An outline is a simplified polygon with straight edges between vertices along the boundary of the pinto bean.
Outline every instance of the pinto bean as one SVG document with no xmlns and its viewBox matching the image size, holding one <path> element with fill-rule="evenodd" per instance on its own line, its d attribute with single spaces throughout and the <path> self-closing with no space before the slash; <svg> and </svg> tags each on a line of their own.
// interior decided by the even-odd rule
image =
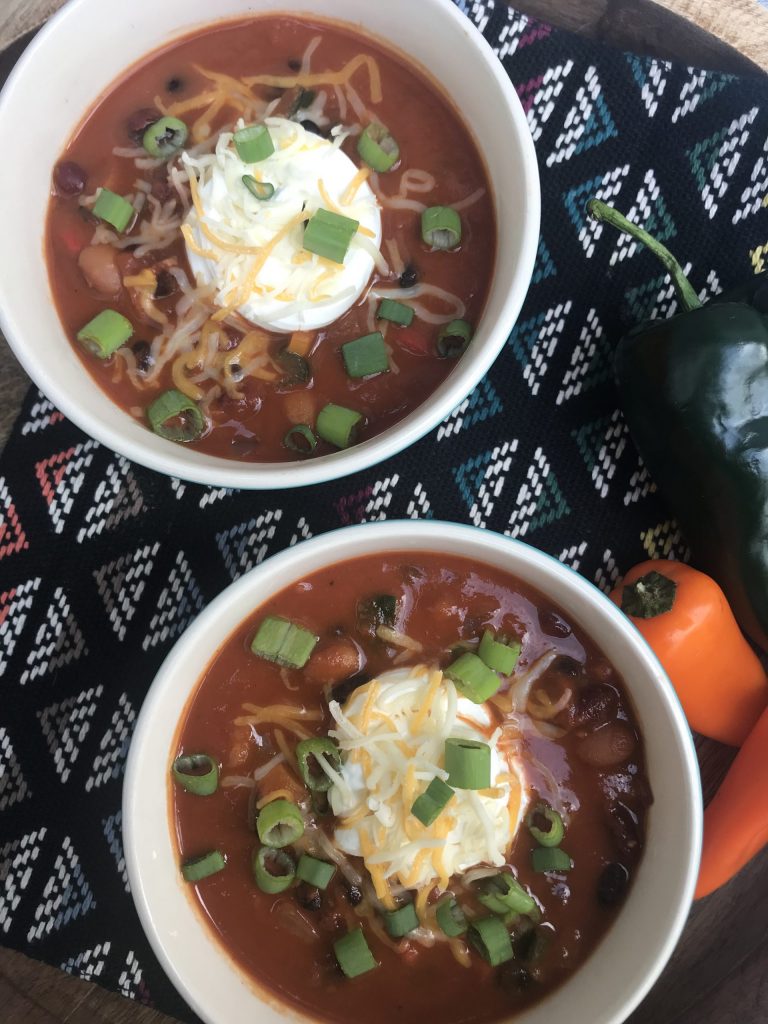
<svg viewBox="0 0 768 1024">
<path fill-rule="evenodd" d="M 350 639 L 340 638 L 321 643 L 317 646 L 304 670 L 305 677 L 311 684 L 322 685 L 333 685 L 357 674 L 361 668 L 361 655 L 359 649 Z"/>
<path fill-rule="evenodd" d="M 637 741 L 634 733 L 628 725 L 621 721 L 612 721 L 602 726 L 579 741 L 577 748 L 578 755 L 581 760 L 592 767 L 603 769 L 615 767 L 628 761 L 636 749 Z"/>
<path fill-rule="evenodd" d="M 78 256 L 78 264 L 89 286 L 106 296 L 115 296 L 120 292 L 122 285 L 120 272 L 116 260 L 118 253 L 112 245 L 91 245 L 85 247 Z"/>
<path fill-rule="evenodd" d="M 295 424 L 314 424 L 315 418 L 316 402 L 309 390 L 298 390 L 285 393 L 283 398 L 285 413 L 290 423 Z"/>
</svg>

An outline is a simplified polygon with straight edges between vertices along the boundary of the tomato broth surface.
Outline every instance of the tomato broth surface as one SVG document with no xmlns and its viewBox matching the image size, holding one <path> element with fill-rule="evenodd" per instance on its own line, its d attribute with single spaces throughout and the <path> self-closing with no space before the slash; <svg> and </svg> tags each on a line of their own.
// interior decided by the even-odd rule
<svg viewBox="0 0 768 1024">
<path fill-rule="evenodd" d="M 266 990 L 314 1018 L 346 1024 L 423 1024 L 424 1020 L 453 1024 L 501 1020 L 536 1001 L 569 978 L 596 946 L 619 911 L 642 854 L 649 794 L 642 741 L 622 679 L 588 636 L 544 596 L 498 569 L 458 557 L 408 552 L 368 556 L 312 573 L 269 599 L 232 633 L 206 670 L 181 722 L 175 756 L 205 753 L 219 766 L 218 790 L 204 797 L 173 784 L 174 825 L 181 865 L 215 850 L 225 857 L 226 866 L 195 884 L 192 894 L 229 955 Z M 340 743 L 340 715 L 351 721 L 356 699 L 365 706 L 356 720 L 361 731 L 392 726 L 396 680 L 430 679 L 426 701 L 419 697 L 407 728 L 440 729 L 438 702 L 461 686 L 450 681 L 457 659 L 476 652 L 486 632 L 520 654 L 511 673 L 497 676 L 498 691 L 480 705 L 460 700 L 453 732 L 487 712 L 477 741 L 504 751 L 518 774 L 495 776 L 509 781 L 509 830 L 496 863 L 470 852 L 463 870 L 441 880 L 427 878 L 433 862 L 446 861 L 453 823 L 468 844 L 474 820 L 457 821 L 481 800 L 493 811 L 499 791 L 493 788 L 470 795 L 458 788 L 430 827 L 409 814 L 413 798 L 426 789 L 429 770 L 416 782 L 405 758 L 393 802 L 397 820 L 387 829 L 369 816 L 376 841 L 361 857 L 340 852 L 342 829 L 364 831 L 359 811 L 346 817 L 332 813 L 339 788 L 311 792 L 297 767 L 296 746 L 309 735 Z M 304 853 L 336 869 L 326 888 L 295 880 L 281 893 L 262 892 L 251 861 L 261 846 L 258 821 L 279 800 L 289 800 L 302 816 L 306 831 L 282 851 L 294 865 Z M 437 922 L 438 906 L 452 893 L 471 924 L 492 917 L 510 939 L 500 963 L 487 963 L 467 934 L 448 939 Z M 317 640 L 303 669 L 280 666 L 250 650 L 264 622 L 285 619 Z M 372 957 L 371 969 L 351 979 L 342 973 L 336 954 L 338 940 L 359 927 Z M 404 823 L 403 843 L 441 835 L 382 886 L 382 860 Z M 483 899 L 500 877 L 516 879 L 517 912 L 490 912 Z M 358 769 L 367 780 L 380 761 L 346 750 L 339 772 L 350 781 Z M 551 856 L 554 835 L 542 814 L 559 819 L 565 829 L 555 851 L 569 866 L 544 871 L 536 856 Z M 396 939 L 387 932 L 391 913 L 411 903 L 419 925 Z M 514 806 L 523 808 L 513 832 Z"/>
<path fill-rule="evenodd" d="M 482 156 L 452 103 L 407 59 L 343 24 L 275 14 L 211 26 L 150 55 L 123 75 L 97 102 L 73 136 L 55 167 L 45 243 L 54 300 L 68 337 L 95 382 L 128 412 L 157 433 L 216 456 L 251 462 L 270 462 L 319 456 L 379 434 L 424 402 L 455 366 L 481 318 L 493 272 L 497 239 L 492 194 Z M 344 254 L 308 249 L 308 227 L 318 210 L 361 223 Z M 212 154 L 239 127 L 265 124 L 277 154 L 234 170 L 241 151 L 235 137 L 215 161 Z M 352 259 L 369 260 L 354 303 L 328 325 L 313 327 L 311 318 L 338 293 Z M 271 321 L 243 315 L 245 300 L 299 309 L 309 326 L 270 328 Z M 267 199 L 252 192 L 275 187 L 265 178 L 295 134 L 303 163 L 302 179 L 288 157 L 276 170 L 287 177 Z M 362 136 L 383 127 L 387 135 L 371 159 L 389 161 L 394 142 L 399 154 L 391 168 L 378 172 L 361 155 Z M 342 345 L 372 335 L 363 365 L 349 365 Z M 347 170 L 330 171 L 331 143 L 345 155 Z M 227 193 L 217 206 L 203 196 L 208 180 Z M 442 208 L 427 238 L 422 234 L 422 212 Z M 362 220 L 380 217 L 381 240 L 378 248 Z M 445 216 L 460 223 L 460 239 L 442 226 Z M 216 286 L 202 276 L 201 265 L 218 276 Z M 113 321 L 94 325 L 93 319 L 107 310 Z M 319 416 L 330 405 L 348 411 L 329 415 Z"/>
</svg>

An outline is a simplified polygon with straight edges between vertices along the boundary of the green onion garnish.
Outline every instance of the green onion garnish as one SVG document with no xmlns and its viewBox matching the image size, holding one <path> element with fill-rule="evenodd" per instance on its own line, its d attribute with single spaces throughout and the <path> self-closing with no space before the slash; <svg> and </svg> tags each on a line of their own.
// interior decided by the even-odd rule
<svg viewBox="0 0 768 1024">
<path fill-rule="evenodd" d="M 445 741 L 445 770 L 449 773 L 448 784 L 455 789 L 478 790 L 490 787 L 490 775 L 491 753 L 489 745 L 480 741 L 453 737 Z"/>
<path fill-rule="evenodd" d="M 268 804 L 260 810 L 256 822 L 259 838 L 264 845 L 271 848 L 280 849 L 293 843 L 303 835 L 304 829 L 304 821 L 300 810 L 296 804 L 284 799 L 277 799 Z"/>
<path fill-rule="evenodd" d="M 454 682 L 461 695 L 476 703 L 483 703 L 495 694 L 500 686 L 500 680 L 497 674 L 485 664 L 479 656 L 468 651 L 460 657 L 445 669 L 445 675 Z"/>
<path fill-rule="evenodd" d="M 316 211 L 307 224 L 304 231 L 303 245 L 304 249 L 342 265 L 352 239 L 358 230 L 359 222 L 350 218 L 321 208 Z"/>
<path fill-rule="evenodd" d="M 161 437 L 178 442 L 190 442 L 201 438 L 205 428 L 205 420 L 201 410 L 193 400 L 176 389 L 171 389 L 160 395 L 147 409 L 147 414 L 152 430 Z"/>
<path fill-rule="evenodd" d="M 453 789 L 440 779 L 436 777 L 430 783 L 424 792 L 416 798 L 411 807 L 411 813 L 425 826 L 431 826 L 455 794 Z"/>
<path fill-rule="evenodd" d="M 296 878 L 320 890 L 325 890 L 336 872 L 336 866 L 302 853 L 296 871 Z"/>
<path fill-rule="evenodd" d="M 307 424 L 298 424 L 291 427 L 285 435 L 283 441 L 284 447 L 301 455 L 310 455 L 316 447 L 318 442 L 317 438 L 311 429 Z"/>
<path fill-rule="evenodd" d="M 341 449 L 349 447 L 355 441 L 356 429 L 363 419 L 362 413 L 329 403 L 318 414 L 316 425 L 317 434 L 324 440 Z"/>
<path fill-rule="evenodd" d="M 264 659 L 285 667 L 300 669 L 304 667 L 316 644 L 318 638 L 306 628 L 295 624 L 284 618 L 269 616 L 261 622 L 251 644 L 251 652 Z"/>
<path fill-rule="evenodd" d="M 468 941 L 485 960 L 492 966 L 497 966 L 513 958 L 514 954 L 509 933 L 501 920 L 497 917 L 487 917 L 473 921 L 469 926 L 468 935 Z"/>
<path fill-rule="evenodd" d="M 133 333 L 132 324 L 122 314 L 110 309 L 104 309 L 77 333 L 77 339 L 90 352 L 100 358 L 105 359 L 110 357 L 113 353 L 130 339 Z"/>
<path fill-rule="evenodd" d="M 234 145 L 238 154 L 242 161 L 249 164 L 260 162 L 274 153 L 274 144 L 268 129 L 265 125 L 249 125 L 235 132 L 233 136 Z"/>
<path fill-rule="evenodd" d="M 408 903 L 391 912 L 386 913 L 385 918 L 385 926 L 387 931 L 391 938 L 400 938 L 419 927 L 419 920 L 413 903 Z"/>
<path fill-rule="evenodd" d="M 465 933 L 467 929 L 467 921 L 466 917 L 453 896 L 447 895 L 440 900 L 436 909 L 436 915 L 437 923 L 444 933 L 450 937 L 456 937 Z"/>
<path fill-rule="evenodd" d="M 257 885 L 264 893 L 275 894 L 285 891 L 292 883 L 296 875 L 296 869 L 293 859 L 283 850 L 264 846 L 254 853 L 252 860 L 252 872 Z"/>
<path fill-rule="evenodd" d="M 450 207 L 436 206 L 428 208 L 421 213 L 421 232 L 424 243 L 434 249 L 441 250 L 449 250 L 454 249 L 460 244 L 462 232 L 461 219 L 457 211 Z"/>
<path fill-rule="evenodd" d="M 379 966 L 373 956 L 360 926 L 341 938 L 334 943 L 334 954 L 344 974 L 349 978 L 353 978 L 374 969 Z"/>
<path fill-rule="evenodd" d="M 254 176 L 246 174 L 242 176 L 242 182 L 250 193 L 257 199 L 261 201 L 265 201 L 271 198 L 275 191 L 274 185 L 268 182 L 264 182 L 258 181 Z"/>
<path fill-rule="evenodd" d="M 339 771 L 341 767 L 341 754 L 335 743 L 327 737 L 313 737 L 300 741 L 296 748 L 295 753 L 300 774 L 306 786 L 313 792 L 326 792 L 332 787 L 332 780 L 321 767 L 316 772 L 312 765 L 312 758 L 316 761 L 317 755 L 321 755 L 335 771 Z"/>
<path fill-rule="evenodd" d="M 117 231 L 122 233 L 133 219 L 135 213 L 134 208 L 125 198 L 107 189 L 102 187 L 92 209 L 93 214 L 113 226 Z"/>
<path fill-rule="evenodd" d="M 480 884 L 479 901 L 490 910 L 495 913 L 504 916 L 511 912 L 515 914 L 525 914 L 536 913 L 538 909 L 534 899 L 514 877 L 510 872 L 504 872 L 483 880 Z"/>
<path fill-rule="evenodd" d="M 219 850 L 214 850 L 196 858 L 186 861 L 181 868 L 183 878 L 188 882 L 196 883 L 220 871 L 225 867 L 226 861 L 224 856 Z"/>
<path fill-rule="evenodd" d="M 389 359 L 383 336 L 380 332 L 375 332 L 346 343 L 341 346 L 346 371 L 351 378 L 363 378 L 389 371 Z"/>
<path fill-rule="evenodd" d="M 172 774 L 175 780 L 187 791 L 196 795 L 205 796 L 214 793 L 218 787 L 218 765 L 208 754 L 192 754 L 179 756 L 172 764 Z"/>
<path fill-rule="evenodd" d="M 521 645 L 517 642 L 506 644 L 494 639 L 493 633 L 489 630 L 485 630 L 477 652 L 480 659 L 491 669 L 508 676 L 513 672 L 521 650 Z"/>
<path fill-rule="evenodd" d="M 565 833 L 564 825 L 561 815 L 548 804 L 542 801 L 536 804 L 529 812 L 526 818 L 526 824 L 533 838 L 543 847 L 556 847 L 560 845 Z"/>
<path fill-rule="evenodd" d="M 410 326 L 414 316 L 414 312 L 413 308 L 396 300 L 388 299 L 382 299 L 378 308 L 377 315 L 377 319 L 384 319 L 396 324 L 403 326 Z"/>
<path fill-rule="evenodd" d="M 188 129 L 186 124 L 177 118 L 165 116 L 148 127 L 143 136 L 142 141 L 143 147 L 151 156 L 164 159 L 172 156 L 183 147 L 188 135 Z"/>
<path fill-rule="evenodd" d="M 398 143 L 394 138 L 381 124 L 373 123 L 366 127 L 358 138 L 357 149 L 360 156 L 373 170 L 382 173 L 391 169 L 399 159 L 400 153 Z"/>
<path fill-rule="evenodd" d="M 534 871 L 543 873 L 548 872 L 565 872 L 570 871 L 573 865 L 570 857 L 565 851 L 558 847 L 539 847 L 532 852 L 532 864 Z"/>
<path fill-rule="evenodd" d="M 467 349 L 474 333 L 469 323 L 463 320 L 454 320 L 441 328 L 438 334 L 436 346 L 439 358 L 458 359 Z"/>
</svg>

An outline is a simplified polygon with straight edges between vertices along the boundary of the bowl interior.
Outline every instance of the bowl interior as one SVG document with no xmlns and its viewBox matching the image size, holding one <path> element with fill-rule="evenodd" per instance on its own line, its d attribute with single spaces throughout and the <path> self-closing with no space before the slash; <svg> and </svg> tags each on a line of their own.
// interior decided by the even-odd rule
<svg viewBox="0 0 768 1024">
<path fill-rule="evenodd" d="M 650 812 L 646 848 L 627 901 L 600 947 L 565 985 L 516 1020 L 544 1024 L 558 1019 L 618 1024 L 631 1012 L 659 974 L 678 939 L 690 905 L 698 867 L 702 811 L 698 770 L 690 732 L 668 679 L 636 629 L 603 594 L 577 574 L 529 546 L 470 527 L 430 522 L 394 522 L 363 525 L 323 535 L 273 557 L 229 587 L 208 607 L 176 645 L 155 680 L 140 715 L 129 756 L 124 793 L 125 852 L 135 902 L 147 934 L 166 971 L 197 1013 L 212 1024 L 251 1017 L 269 1024 L 294 1016 L 293 1011 L 277 1005 L 242 974 L 211 936 L 180 882 L 171 835 L 169 790 L 158 781 L 166 777 L 178 722 L 203 670 L 233 628 L 272 593 L 328 564 L 381 551 L 446 551 L 500 567 L 551 597 L 595 640 L 622 675 L 632 699 L 644 739 L 649 777 L 655 800 Z"/>
<path fill-rule="evenodd" d="M 538 240 L 539 190 L 536 158 L 523 111 L 512 86 L 488 44 L 449 0 L 295 0 L 221 0 L 212 8 L 208 0 L 137 0 L 129 5 L 112 0 L 71 0 L 30 45 L 0 98 L 0 133 L 20 141 L 5 169 L 7 185 L 25 201 L 8 205 L 0 245 L 4 273 L 0 285 L 0 314 L 6 336 L 30 376 L 71 420 L 109 447 L 146 466 L 187 479 L 218 486 L 272 488 L 316 483 L 363 469 L 411 444 L 444 418 L 483 376 L 500 350 L 517 317 L 530 280 Z M 42 251 L 51 172 L 60 152 L 83 115 L 122 70 L 179 35 L 216 19 L 285 10 L 346 21 L 397 44 L 439 81 L 473 131 L 494 184 L 499 244 L 495 274 L 484 317 L 469 352 L 432 396 L 404 420 L 377 437 L 351 449 L 304 463 L 245 464 L 210 456 L 158 438 L 112 402 L 91 379 L 65 337 L 52 300 Z M 29 117 L 29 97 L 35 95 L 41 80 L 46 82 L 46 117 Z"/>
</svg>

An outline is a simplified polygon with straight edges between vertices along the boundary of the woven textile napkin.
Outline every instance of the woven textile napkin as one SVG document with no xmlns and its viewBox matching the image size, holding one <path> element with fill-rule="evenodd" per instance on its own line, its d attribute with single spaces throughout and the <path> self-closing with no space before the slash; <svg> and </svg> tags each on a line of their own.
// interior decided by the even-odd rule
<svg viewBox="0 0 768 1024">
<path fill-rule="evenodd" d="M 458 4 L 490 42 L 519 92 L 538 151 L 543 193 L 542 235 L 531 289 L 518 324 L 490 374 L 437 430 L 401 455 L 354 477 L 302 491 L 248 493 L 189 485 L 137 467 L 81 434 L 36 390 L 31 391 L 0 462 L 0 942 L 187 1020 L 195 1019 L 163 974 L 143 935 L 130 897 L 121 844 L 121 786 L 126 754 L 137 712 L 163 656 L 206 603 L 250 567 L 286 546 L 344 524 L 391 517 L 430 517 L 465 522 L 523 539 L 568 563 L 605 590 L 630 564 L 650 555 L 685 557 L 685 545 L 638 458 L 617 406 L 611 371 L 612 346 L 625 327 L 641 319 L 675 312 L 673 291 L 653 258 L 616 234 L 586 222 L 583 203 L 595 193 L 639 219 L 677 252 L 704 298 L 761 269 L 768 246 L 768 217 L 761 204 L 768 182 L 766 82 L 705 72 L 622 54 L 533 21 L 496 0 Z"/>
</svg>

